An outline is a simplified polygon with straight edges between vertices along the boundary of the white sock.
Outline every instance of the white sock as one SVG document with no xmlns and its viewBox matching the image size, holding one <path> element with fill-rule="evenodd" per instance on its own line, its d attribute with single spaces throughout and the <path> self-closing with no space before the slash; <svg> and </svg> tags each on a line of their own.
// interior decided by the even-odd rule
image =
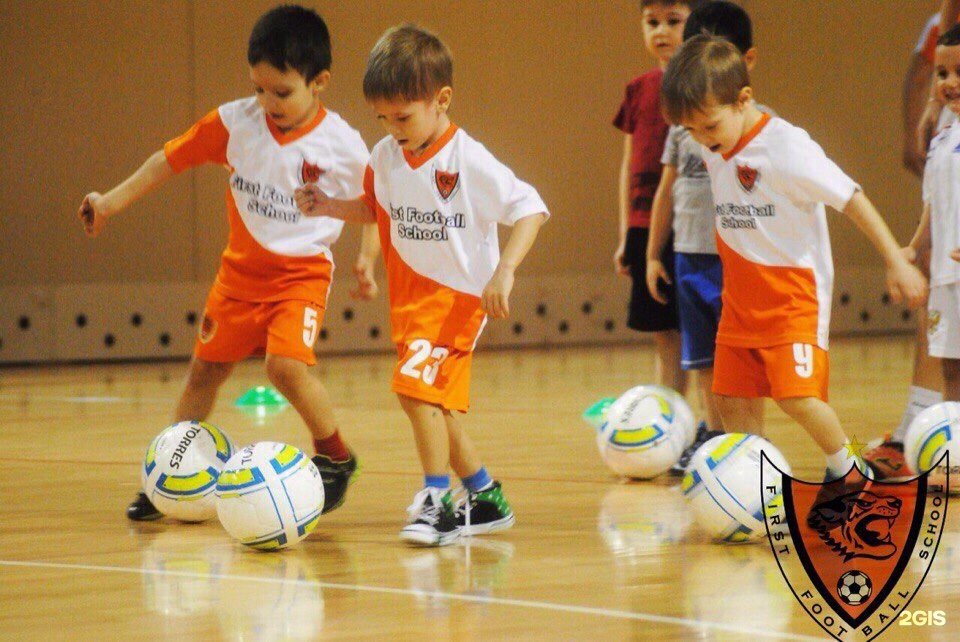
<svg viewBox="0 0 960 642">
<path fill-rule="evenodd" d="M 907 403 L 903 415 L 899 424 L 891 435 L 891 441 L 903 442 L 907 430 L 910 424 L 917 415 L 927 408 L 942 401 L 942 394 L 938 391 L 925 388 L 918 386 L 910 385 Z"/>
<path fill-rule="evenodd" d="M 843 477 L 851 468 L 856 463 L 856 459 L 850 455 L 846 445 L 834 453 L 826 455 L 826 467 L 828 475 L 835 479 Z"/>
</svg>

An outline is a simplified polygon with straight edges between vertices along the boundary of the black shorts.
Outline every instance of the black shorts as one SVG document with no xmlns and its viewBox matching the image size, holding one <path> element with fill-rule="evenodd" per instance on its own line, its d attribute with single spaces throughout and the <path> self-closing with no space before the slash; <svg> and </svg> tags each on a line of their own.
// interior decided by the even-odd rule
<svg viewBox="0 0 960 642">
<path fill-rule="evenodd" d="M 662 304 L 651 297 L 646 282 L 646 250 L 649 233 L 649 228 L 632 227 L 628 229 L 622 263 L 628 268 L 632 282 L 628 313 L 627 326 L 635 330 L 645 332 L 679 329 L 676 299 L 673 285 L 668 285 L 661 281 L 660 288 L 667 295 L 668 304 Z M 672 233 L 664 249 L 662 261 L 671 279 L 674 280 L 674 258 Z"/>
</svg>

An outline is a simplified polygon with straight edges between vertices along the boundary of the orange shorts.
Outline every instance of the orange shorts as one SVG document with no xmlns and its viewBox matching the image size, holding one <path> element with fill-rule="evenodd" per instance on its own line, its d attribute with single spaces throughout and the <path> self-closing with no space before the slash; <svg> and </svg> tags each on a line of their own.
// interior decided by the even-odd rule
<svg viewBox="0 0 960 642">
<path fill-rule="evenodd" d="M 391 381 L 391 390 L 410 397 L 438 405 L 446 409 L 466 412 L 469 405 L 469 385 L 472 351 L 465 351 L 446 346 L 435 345 L 425 339 L 413 339 L 406 343 L 397 345 L 398 361 L 394 369 Z"/>
<path fill-rule="evenodd" d="M 828 352 L 815 345 L 803 343 L 795 343 L 761 348 L 746 348 L 717 344 L 715 354 L 712 391 L 717 394 L 736 397 L 770 397 L 775 400 L 794 397 L 816 397 L 827 402 L 829 366 Z"/>
<path fill-rule="evenodd" d="M 324 312 L 324 304 L 299 300 L 286 300 L 262 302 L 244 301 L 225 297 L 213 288 L 209 292 L 194 349 L 194 355 L 201 359 L 216 362 L 231 362 L 253 355 L 273 354 L 291 357 L 312 366 L 316 363 L 313 347 L 318 335 Z"/>
</svg>

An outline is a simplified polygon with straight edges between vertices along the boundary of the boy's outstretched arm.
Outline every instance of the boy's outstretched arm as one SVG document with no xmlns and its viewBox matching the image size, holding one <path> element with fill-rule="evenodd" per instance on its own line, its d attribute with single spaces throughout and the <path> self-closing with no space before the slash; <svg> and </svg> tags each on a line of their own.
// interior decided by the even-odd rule
<svg viewBox="0 0 960 642">
<path fill-rule="evenodd" d="M 885 222 L 868 198 L 858 189 L 845 207 L 843 211 L 857 226 L 871 242 L 880 254 L 886 264 L 886 281 L 887 289 L 894 302 L 903 302 L 910 308 L 916 307 L 923 303 L 927 294 L 927 285 L 926 280 L 917 268 L 907 260 Z"/>
<path fill-rule="evenodd" d="M 677 167 L 664 163 L 662 174 L 652 204 L 648 243 L 645 249 L 646 265 L 646 284 L 652 297 L 663 305 L 667 303 L 666 296 L 659 290 L 659 280 L 671 284 L 667 268 L 662 261 L 663 252 L 669 237 L 673 222 L 672 190 L 677 174 Z"/>
<path fill-rule="evenodd" d="M 357 281 L 357 287 L 349 292 L 353 299 L 370 300 L 377 298 L 378 288 L 375 278 L 375 269 L 377 258 L 380 254 L 381 248 L 378 229 L 376 224 L 364 224 L 362 228 L 360 249 L 353 267 L 353 272 Z"/>
<path fill-rule="evenodd" d="M 174 172 L 167 161 L 163 150 L 159 150 L 152 155 L 128 178 L 105 194 L 91 192 L 85 196 L 77 214 L 78 218 L 83 222 L 84 233 L 94 238 L 103 228 L 107 219 L 118 213 L 137 200 L 173 176 Z"/>
<path fill-rule="evenodd" d="M 624 138 L 624 145 L 618 181 L 618 244 L 613 257 L 615 273 L 624 276 L 629 275 L 629 268 L 623 264 L 623 259 L 628 228 L 630 177 L 629 169 L 632 152 L 632 136 L 627 134 Z"/>
<path fill-rule="evenodd" d="M 374 213 L 362 198 L 348 199 L 350 200 L 330 198 L 313 182 L 296 189 L 293 196 L 299 209 L 305 216 L 326 216 L 350 222 L 371 223 L 376 221 Z"/>
<path fill-rule="evenodd" d="M 532 246 L 541 226 L 546 219 L 546 213 L 540 213 L 519 219 L 514 225 L 508 241 L 502 253 L 499 263 L 481 295 L 481 306 L 484 311 L 493 318 L 506 318 L 509 314 L 509 296 L 514 283 L 514 273 Z"/>
</svg>

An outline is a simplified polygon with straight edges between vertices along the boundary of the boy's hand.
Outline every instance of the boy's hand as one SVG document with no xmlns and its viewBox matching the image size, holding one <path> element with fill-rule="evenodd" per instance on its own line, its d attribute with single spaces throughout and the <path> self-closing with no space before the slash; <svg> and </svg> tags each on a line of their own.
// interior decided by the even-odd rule
<svg viewBox="0 0 960 642">
<path fill-rule="evenodd" d="M 104 198 L 100 193 L 92 192 L 85 196 L 81 205 L 77 213 L 77 217 L 82 221 L 84 233 L 88 236 L 93 237 L 98 235 L 105 225 L 107 217 L 105 213 Z"/>
<path fill-rule="evenodd" d="M 950 251 L 949 255 L 951 259 L 955 261 L 960 262 L 960 247 L 957 247 Z"/>
<path fill-rule="evenodd" d="M 918 269 L 905 261 L 898 261 L 887 269 L 886 279 L 888 291 L 894 303 L 904 302 L 909 308 L 919 307 L 927 298 L 927 281 Z"/>
<path fill-rule="evenodd" d="M 908 262 L 912 264 L 916 264 L 917 260 L 917 250 L 912 246 L 908 245 L 901 249 L 901 253 Z"/>
<path fill-rule="evenodd" d="M 308 183 L 302 187 L 298 188 L 294 191 L 294 196 L 298 209 L 306 216 L 320 216 L 329 215 L 328 207 L 331 200 L 315 183 Z"/>
<path fill-rule="evenodd" d="M 491 318 L 505 318 L 509 316 L 509 296 L 514 283 L 514 273 L 512 269 L 504 268 L 499 265 L 481 294 L 481 307 Z"/>
<path fill-rule="evenodd" d="M 672 282 L 662 262 L 658 259 L 651 259 L 647 261 L 646 276 L 646 281 L 648 289 L 652 297 L 661 304 L 667 304 L 667 298 L 659 289 L 659 282 L 662 281 L 668 285 Z"/>
<path fill-rule="evenodd" d="M 622 241 L 616 248 L 613 258 L 615 275 L 628 276 L 629 274 L 629 267 L 623 264 L 623 258 L 625 251 L 625 245 Z"/>
<path fill-rule="evenodd" d="M 374 262 L 361 254 L 357 259 L 353 267 L 353 272 L 357 281 L 357 287 L 349 292 L 350 296 L 355 299 L 362 300 L 372 300 L 376 298 L 378 294 L 378 287 L 375 279 L 374 268 Z"/>
</svg>

